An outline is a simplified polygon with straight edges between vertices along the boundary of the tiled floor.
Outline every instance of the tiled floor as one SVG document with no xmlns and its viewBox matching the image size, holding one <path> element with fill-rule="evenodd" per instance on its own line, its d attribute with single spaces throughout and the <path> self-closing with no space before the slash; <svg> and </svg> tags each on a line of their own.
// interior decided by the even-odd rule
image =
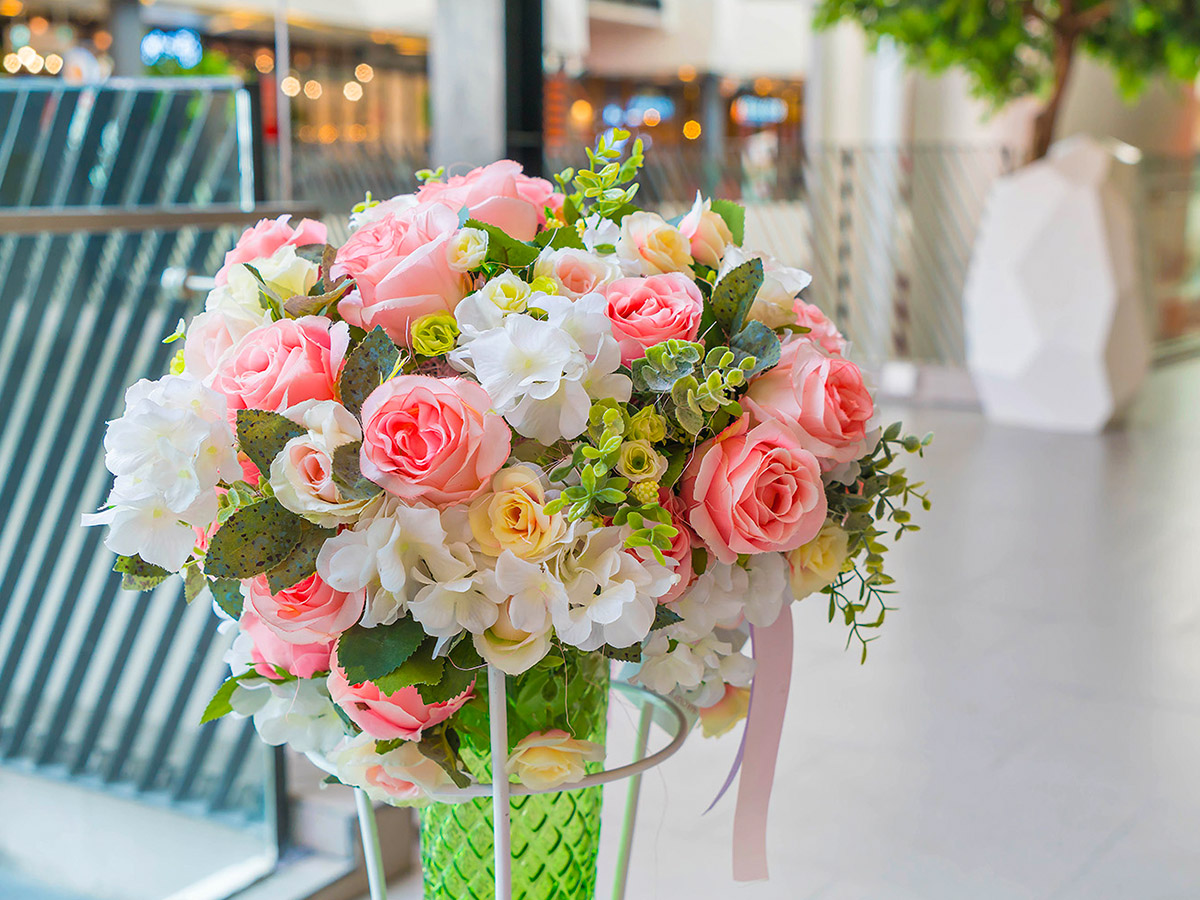
<svg viewBox="0 0 1200 900">
<path fill-rule="evenodd" d="M 893 556 L 902 609 L 890 616 L 865 668 L 842 647 L 843 629 L 827 623 L 819 601 L 797 607 L 797 660 L 769 834 L 772 880 L 748 886 L 730 882 L 731 798 L 703 817 L 736 749 L 736 736 L 715 742 L 694 738 L 673 762 L 646 777 L 632 870 L 630 900 L 737 897 L 759 900 L 1180 900 L 1200 897 L 1200 363 L 1187 362 L 1157 373 L 1127 427 L 1099 438 L 1049 435 L 990 426 L 973 413 L 926 410 L 904 413 L 914 430 L 938 432 L 928 459 L 911 467 L 932 481 L 936 507 Z M 601 872 L 610 872 L 623 788 L 610 792 Z M 420 896 L 414 885 L 396 885 L 395 898 Z"/>
</svg>

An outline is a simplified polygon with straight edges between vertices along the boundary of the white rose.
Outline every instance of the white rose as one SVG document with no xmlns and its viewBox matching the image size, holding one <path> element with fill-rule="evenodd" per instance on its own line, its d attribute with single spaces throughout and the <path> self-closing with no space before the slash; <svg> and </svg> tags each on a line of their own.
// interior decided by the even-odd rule
<svg viewBox="0 0 1200 900">
<path fill-rule="evenodd" d="M 846 562 L 848 549 L 848 533 L 835 523 L 826 523 L 814 539 L 788 554 L 788 561 L 791 568 L 790 582 L 795 599 L 800 599 L 820 590 L 836 580 Z"/>
<path fill-rule="evenodd" d="M 352 738 L 345 738 L 330 755 L 330 760 L 336 768 L 339 780 L 346 784 L 362 788 L 373 801 L 387 803 L 394 806 L 411 806 L 424 805 L 429 802 L 431 794 L 453 788 L 453 782 L 443 768 L 421 752 L 416 742 L 406 741 L 395 749 L 384 753 L 378 753 L 376 741 L 364 733 Z"/>
<path fill-rule="evenodd" d="M 345 499 L 333 479 L 333 458 L 336 447 L 362 439 L 361 429 L 353 415 L 336 401 L 309 400 L 287 409 L 284 415 L 306 428 L 308 433 L 289 440 L 270 466 L 269 480 L 276 497 L 284 507 L 323 527 L 330 527 L 355 521 L 368 503 L 369 499 Z"/>
<path fill-rule="evenodd" d="M 764 282 L 754 300 L 749 313 L 749 318 L 762 322 L 770 328 L 775 328 L 796 323 L 794 300 L 799 293 L 812 282 L 811 275 L 799 269 L 783 265 L 780 261 L 766 254 L 757 252 L 749 253 L 736 246 L 728 246 L 719 270 L 718 281 L 734 268 L 753 258 L 759 258 L 763 262 Z"/>
<path fill-rule="evenodd" d="M 486 258 L 488 246 L 488 233 L 478 229 L 465 227 L 451 238 L 447 247 L 447 256 L 450 267 L 460 272 L 465 272 L 480 266 Z"/>
<path fill-rule="evenodd" d="M 586 294 L 602 290 L 606 286 L 623 276 L 619 262 L 611 256 L 598 256 L 583 250 L 568 247 L 559 249 L 544 249 L 534 264 L 534 276 L 548 278 L 558 287 L 559 293 L 574 300 Z"/>
</svg>

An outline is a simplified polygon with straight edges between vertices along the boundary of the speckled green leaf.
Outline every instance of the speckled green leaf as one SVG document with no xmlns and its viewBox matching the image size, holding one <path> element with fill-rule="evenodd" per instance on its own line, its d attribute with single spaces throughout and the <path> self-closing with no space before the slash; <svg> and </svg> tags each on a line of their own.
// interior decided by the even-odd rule
<svg viewBox="0 0 1200 900">
<path fill-rule="evenodd" d="M 267 572 L 267 579 L 270 590 L 274 594 L 293 586 L 312 575 L 316 570 L 317 556 L 325 541 L 337 534 L 336 530 L 323 528 L 305 520 L 302 525 L 300 539 L 289 555 L 278 565 Z"/>
<path fill-rule="evenodd" d="M 726 274 L 715 286 L 709 305 L 717 323 L 727 336 L 739 332 L 756 295 L 763 283 L 763 265 L 761 259 L 754 258 L 736 267 Z"/>
<path fill-rule="evenodd" d="M 382 492 L 381 487 L 362 476 L 360 468 L 361 441 L 341 445 L 335 449 L 333 457 L 333 478 L 343 499 L 348 501 L 366 499 Z"/>
<path fill-rule="evenodd" d="M 289 440 L 307 433 L 305 428 L 276 412 L 254 409 L 243 409 L 236 412 L 238 445 L 254 464 L 264 478 L 269 477 L 271 463 Z"/>
<path fill-rule="evenodd" d="M 683 620 L 682 617 L 676 612 L 668 606 L 663 604 L 658 604 L 656 607 L 654 621 L 652 625 L 652 629 L 662 629 Z"/>
<path fill-rule="evenodd" d="M 414 686 L 435 685 L 442 680 L 445 663 L 444 658 L 436 658 L 432 656 L 438 640 L 431 637 L 425 639 L 419 647 L 398 667 L 390 673 L 380 678 L 374 679 L 374 683 L 383 694 L 390 695 L 406 687 Z"/>
<path fill-rule="evenodd" d="M 340 636 L 337 647 L 337 661 L 351 684 L 377 680 L 393 672 L 407 660 L 428 637 L 421 625 L 407 615 L 394 623 L 367 628 L 361 625 L 355 625 Z"/>
<path fill-rule="evenodd" d="M 136 556 L 118 556 L 113 566 L 113 571 L 122 574 L 122 580 L 121 587 L 126 590 L 135 591 L 146 591 L 155 588 L 173 574 L 169 571 L 163 568 L 145 561 Z"/>
<path fill-rule="evenodd" d="M 778 336 L 762 322 L 751 320 L 730 340 L 730 346 L 735 352 L 754 357 L 756 361 L 753 367 L 745 373 L 747 377 L 752 377 L 776 365 L 781 358 L 781 345 Z"/>
<path fill-rule="evenodd" d="M 233 619 L 238 620 L 242 613 L 244 599 L 241 590 L 241 584 L 237 579 L 225 578 L 215 578 L 209 580 L 209 588 L 218 607 Z"/>
<path fill-rule="evenodd" d="M 190 603 L 199 596 L 207 585 L 207 580 L 197 564 L 187 566 L 181 573 L 184 581 L 184 597 L 186 602 Z"/>
<path fill-rule="evenodd" d="M 353 281 L 347 277 L 328 290 L 317 294 L 297 295 L 286 300 L 283 304 L 283 310 L 290 317 L 297 318 L 313 315 L 325 315 L 353 286 Z"/>
<path fill-rule="evenodd" d="M 640 662 L 642 657 L 642 648 L 640 644 L 636 644 L 630 647 L 624 648 L 615 648 L 606 644 L 599 647 L 599 652 L 606 658 L 627 662 Z"/>
<path fill-rule="evenodd" d="M 300 541 L 305 520 L 287 510 L 273 497 L 240 509 L 223 524 L 212 537 L 205 559 L 205 570 L 211 576 L 243 579 L 252 577 L 270 570 L 284 561 Z"/>
<path fill-rule="evenodd" d="M 399 350 L 381 327 L 377 326 L 348 353 L 339 381 L 339 393 L 342 404 L 354 414 L 359 415 L 364 401 L 391 373 L 399 356 Z"/>
</svg>

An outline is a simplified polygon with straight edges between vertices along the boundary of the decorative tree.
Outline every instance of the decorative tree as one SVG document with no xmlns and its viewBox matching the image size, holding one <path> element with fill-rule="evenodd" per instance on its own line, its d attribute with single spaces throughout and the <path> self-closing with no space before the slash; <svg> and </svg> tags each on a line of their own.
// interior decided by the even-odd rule
<svg viewBox="0 0 1200 900">
<path fill-rule="evenodd" d="M 1042 158 L 1049 149 L 1075 55 L 1081 49 L 1112 66 L 1124 94 L 1136 96 L 1150 75 L 1164 73 L 1181 80 L 1194 80 L 1200 72 L 1200 0 L 902 0 L 821 0 L 815 19 L 816 27 L 827 27 L 843 20 L 857 20 L 873 41 L 887 36 L 903 49 L 909 64 L 937 73 L 957 65 L 967 71 L 976 94 L 997 106 L 1033 93 L 1047 98 L 1035 124 L 1032 158 Z"/>
</svg>

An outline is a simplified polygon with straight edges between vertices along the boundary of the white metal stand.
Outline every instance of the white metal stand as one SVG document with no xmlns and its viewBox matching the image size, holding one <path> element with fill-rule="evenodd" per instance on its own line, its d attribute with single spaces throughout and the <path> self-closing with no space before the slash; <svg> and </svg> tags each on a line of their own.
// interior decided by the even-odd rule
<svg viewBox="0 0 1200 900">
<path fill-rule="evenodd" d="M 588 775 L 579 782 L 548 789 L 533 790 L 523 784 L 509 784 L 505 771 L 508 755 L 506 685 L 504 673 L 488 666 L 490 736 L 493 778 L 493 784 L 475 784 L 435 796 L 455 799 L 492 797 L 493 807 L 496 900 L 512 900 L 511 819 L 509 800 L 513 796 L 580 790 L 630 778 L 613 889 L 612 900 L 624 900 L 643 772 L 662 763 L 680 749 L 687 736 L 688 722 L 682 710 L 671 700 L 638 686 L 622 682 L 613 682 L 612 689 L 636 697 L 642 705 L 635 745 L 634 760 L 628 764 Z M 386 886 L 373 805 L 362 790 L 356 789 L 356 800 L 370 887 L 370 900 L 386 900 Z M 646 754 L 655 706 L 665 714 L 673 732 L 667 745 L 651 754 Z M 323 771 L 336 775 L 336 768 L 319 754 L 309 753 L 308 758 Z"/>
</svg>

